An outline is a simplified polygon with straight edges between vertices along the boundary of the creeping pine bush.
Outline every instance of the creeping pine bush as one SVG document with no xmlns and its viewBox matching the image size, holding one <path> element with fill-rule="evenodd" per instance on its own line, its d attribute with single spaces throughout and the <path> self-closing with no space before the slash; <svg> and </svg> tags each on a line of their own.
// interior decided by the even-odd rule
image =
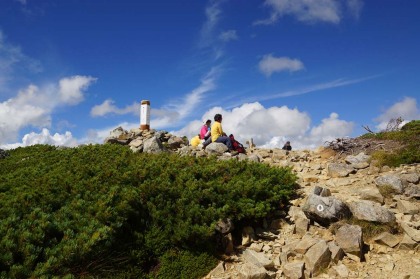
<svg viewBox="0 0 420 279">
<path fill-rule="evenodd" d="M 293 195 L 296 178 L 289 169 L 272 168 L 262 164 L 233 161 L 218 161 L 214 158 L 181 157 L 174 154 L 135 154 L 125 147 L 117 145 L 91 145 L 74 148 L 59 148 L 43 145 L 12 149 L 9 156 L 0 161 L 0 278 L 49 278 L 53 277 L 80 278 L 198 278 L 206 274 L 215 264 L 215 225 L 221 218 L 230 218 L 236 222 L 243 220 L 254 220 L 268 215 Z"/>
</svg>

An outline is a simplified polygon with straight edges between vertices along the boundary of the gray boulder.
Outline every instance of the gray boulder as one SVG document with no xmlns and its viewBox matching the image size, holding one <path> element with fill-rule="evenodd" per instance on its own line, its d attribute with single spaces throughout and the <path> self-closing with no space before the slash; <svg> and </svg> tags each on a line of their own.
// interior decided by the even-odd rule
<svg viewBox="0 0 420 279">
<path fill-rule="evenodd" d="M 314 190 L 313 191 L 314 194 L 319 196 L 326 197 L 331 196 L 331 192 L 328 188 L 324 188 L 319 186 L 315 186 Z"/>
<path fill-rule="evenodd" d="M 332 262 L 337 263 L 344 257 L 344 252 L 341 247 L 338 246 L 334 241 L 330 241 L 329 243 L 328 241 L 328 246 L 331 253 L 331 258 Z"/>
<path fill-rule="evenodd" d="M 274 265 L 273 261 L 267 258 L 264 254 L 265 253 L 259 253 L 255 251 L 250 249 L 246 249 L 243 253 L 243 255 L 242 255 L 246 262 L 250 263 L 258 267 L 262 267 L 267 268 L 273 267 Z"/>
<path fill-rule="evenodd" d="M 113 138 L 119 138 L 120 136 L 128 134 L 129 133 L 125 130 L 120 126 L 116 128 L 110 132 L 110 136 L 108 137 Z"/>
<path fill-rule="evenodd" d="M 283 270 L 286 277 L 287 278 L 294 279 L 298 279 L 303 278 L 303 274 L 304 264 L 303 262 L 293 262 L 291 263 L 286 263 Z"/>
<path fill-rule="evenodd" d="M 266 278 L 267 274 L 267 270 L 263 267 L 258 267 L 253 265 L 249 263 L 244 263 L 239 270 L 239 279 L 262 279 Z"/>
<path fill-rule="evenodd" d="M 329 264 L 331 259 L 331 253 L 325 240 L 320 240 L 317 244 L 313 245 L 306 253 L 304 257 L 305 264 L 306 270 L 308 270 L 309 271 L 311 275 L 318 275 L 322 269 L 326 268 Z"/>
<path fill-rule="evenodd" d="M 356 169 L 363 169 L 369 167 L 369 161 L 371 157 L 370 156 L 365 154 L 362 152 L 355 156 L 351 155 L 347 156 L 345 159 L 346 162 Z"/>
<path fill-rule="evenodd" d="M 251 154 L 247 156 L 247 159 L 250 161 L 259 163 L 261 160 L 259 156 L 255 154 Z"/>
<path fill-rule="evenodd" d="M 136 148 L 143 147 L 143 140 L 141 138 L 137 138 L 133 140 L 129 143 L 130 148 L 131 147 L 135 147 Z"/>
<path fill-rule="evenodd" d="M 308 218 L 317 222 L 322 225 L 328 225 L 341 219 L 347 218 L 351 216 L 351 212 L 345 203 L 332 196 L 328 197 L 322 197 L 315 194 L 310 194 L 308 197 L 306 202 L 302 208 L 304 213 Z"/>
<path fill-rule="evenodd" d="M 298 219 L 307 219 L 307 218 L 301 207 L 294 206 L 290 206 L 288 213 L 288 216 L 290 216 L 291 220 L 294 221 Z"/>
<path fill-rule="evenodd" d="M 348 155 L 345 159 L 346 162 L 350 164 L 356 164 L 364 162 L 368 162 L 370 160 L 370 156 L 365 154 L 362 152 L 355 156 L 353 155 Z"/>
<path fill-rule="evenodd" d="M 350 258 L 356 259 L 359 262 L 362 258 L 362 253 L 363 241 L 362 230 L 360 226 L 354 225 L 345 224 L 337 230 L 336 237 L 336 242 Z"/>
<path fill-rule="evenodd" d="M 344 164 L 336 163 L 330 163 L 327 168 L 327 172 L 329 176 L 333 178 L 340 177 L 345 177 L 354 172 L 354 168 L 350 166 Z"/>
<path fill-rule="evenodd" d="M 148 153 L 160 153 L 166 151 L 166 150 L 162 144 L 158 137 L 155 136 L 145 140 L 143 146 L 143 152 Z"/>
<path fill-rule="evenodd" d="M 348 203 L 349 208 L 353 215 L 356 219 L 361 220 L 376 222 L 385 223 L 391 223 L 396 221 L 395 215 L 387 209 L 383 207 L 378 203 L 370 201 L 364 200 L 358 200 L 360 201 L 355 201 Z"/>
<path fill-rule="evenodd" d="M 400 243 L 398 247 L 401 250 L 408 250 L 415 249 L 418 245 L 418 243 L 411 238 L 411 237 L 406 234 L 404 234 L 403 238 Z"/>
<path fill-rule="evenodd" d="M 228 150 L 227 146 L 225 144 L 216 142 L 211 142 L 206 148 L 206 152 L 209 154 L 221 155 Z"/>
<path fill-rule="evenodd" d="M 412 239 L 417 242 L 420 242 L 420 230 L 419 230 L 415 228 L 410 227 L 408 223 L 404 222 L 403 221 L 400 225 L 404 232 Z"/>
<path fill-rule="evenodd" d="M 367 187 L 359 191 L 360 198 L 363 200 L 368 200 L 380 203 L 381 204 L 385 203 L 384 202 L 384 198 L 380 192 L 379 192 L 378 188 L 373 186 L 374 187 Z"/>
<path fill-rule="evenodd" d="M 400 212 L 404 214 L 416 214 L 420 212 L 420 206 L 413 202 L 402 200 L 398 200 L 397 203 L 397 208 L 399 211 Z"/>
<path fill-rule="evenodd" d="M 409 183 L 409 184 L 404 190 L 404 195 L 409 197 L 412 198 L 416 198 L 416 199 L 420 198 L 420 185 L 412 184 L 414 183 Z"/>
<path fill-rule="evenodd" d="M 183 139 L 181 137 L 173 136 L 174 137 L 170 137 L 167 142 L 169 148 L 173 150 L 175 150 L 185 145 L 185 143 Z"/>
<path fill-rule="evenodd" d="M 311 247 L 319 242 L 319 239 L 316 239 L 307 234 L 300 240 L 294 248 L 294 251 L 297 253 L 301 254 L 305 254 Z"/>
<path fill-rule="evenodd" d="M 398 245 L 400 241 L 399 238 L 387 232 L 384 232 L 380 234 L 373 239 L 375 242 L 381 244 L 386 245 L 392 248 Z"/>
<path fill-rule="evenodd" d="M 401 174 L 401 178 L 403 181 L 404 182 L 409 183 L 413 183 L 415 184 L 419 182 L 420 176 L 416 173 L 408 173 L 406 174 Z"/>
<path fill-rule="evenodd" d="M 379 188 L 384 187 L 391 187 L 395 193 L 399 193 L 399 194 L 403 192 L 403 185 L 401 180 L 399 176 L 392 174 L 386 174 L 378 177 L 375 181 L 376 184 Z"/>
</svg>

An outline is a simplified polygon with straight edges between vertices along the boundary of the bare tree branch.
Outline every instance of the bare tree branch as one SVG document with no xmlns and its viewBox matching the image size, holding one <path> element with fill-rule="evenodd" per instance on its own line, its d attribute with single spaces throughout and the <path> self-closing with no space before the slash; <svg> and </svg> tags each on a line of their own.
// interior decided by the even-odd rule
<svg viewBox="0 0 420 279">
<path fill-rule="evenodd" d="M 373 134 L 375 133 L 367 126 L 363 126 L 362 124 L 362 127 L 370 133 L 374 133 Z"/>
</svg>

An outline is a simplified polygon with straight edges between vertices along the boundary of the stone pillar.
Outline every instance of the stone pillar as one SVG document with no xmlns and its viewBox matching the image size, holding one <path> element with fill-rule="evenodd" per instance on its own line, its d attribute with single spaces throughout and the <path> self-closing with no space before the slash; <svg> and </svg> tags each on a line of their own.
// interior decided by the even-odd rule
<svg viewBox="0 0 420 279">
<path fill-rule="evenodd" d="M 140 115 L 140 129 L 143 130 L 149 130 L 150 128 L 150 101 L 146 100 L 142 100 L 141 102 Z"/>
</svg>

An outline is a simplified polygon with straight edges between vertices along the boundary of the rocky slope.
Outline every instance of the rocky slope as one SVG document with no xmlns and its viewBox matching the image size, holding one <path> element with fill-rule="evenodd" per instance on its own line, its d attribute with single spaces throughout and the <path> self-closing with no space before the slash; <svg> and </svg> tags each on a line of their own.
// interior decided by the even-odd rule
<svg viewBox="0 0 420 279">
<path fill-rule="evenodd" d="M 229 229 L 224 230 L 223 238 L 226 250 L 226 257 L 206 278 L 232 279 L 285 278 L 420 278 L 420 256 L 419 252 L 420 234 L 420 164 L 401 166 L 397 168 L 384 167 L 380 169 L 371 164 L 370 157 L 358 149 L 359 154 L 340 156 L 330 149 L 323 148 L 313 151 L 295 151 L 287 152 L 277 149 L 248 149 L 246 154 L 241 154 L 232 157 L 223 144 L 211 143 L 206 149 L 189 147 L 186 139 L 173 136 L 166 132 L 133 130 L 129 132 L 117 127 L 104 142 L 129 145 L 133 152 L 176 152 L 182 156 L 217 156 L 221 160 L 250 160 L 278 167 L 291 167 L 298 177 L 299 196 L 278 213 L 278 217 L 271 220 L 267 220 L 259 227 L 248 226 L 243 228 L 242 239 L 234 239 Z"/>
<path fill-rule="evenodd" d="M 261 162 L 276 166 L 290 166 L 298 174 L 301 197 L 292 201 L 284 219 L 272 220 L 263 228 L 244 228 L 242 245 L 205 278 L 369 278 L 420 278 L 420 257 L 419 252 L 420 230 L 420 187 L 419 183 L 420 165 L 401 166 L 392 170 L 386 167 L 379 169 L 370 164 L 370 157 L 362 153 L 338 160 L 330 150 L 321 148 L 315 151 L 294 151 L 287 153 L 282 150 L 264 150 L 256 149 L 248 153 L 249 157 L 257 156 Z M 373 235 L 368 237 L 363 235 L 361 226 Z M 375 234 L 375 229 L 383 227 L 386 232 Z"/>
</svg>

